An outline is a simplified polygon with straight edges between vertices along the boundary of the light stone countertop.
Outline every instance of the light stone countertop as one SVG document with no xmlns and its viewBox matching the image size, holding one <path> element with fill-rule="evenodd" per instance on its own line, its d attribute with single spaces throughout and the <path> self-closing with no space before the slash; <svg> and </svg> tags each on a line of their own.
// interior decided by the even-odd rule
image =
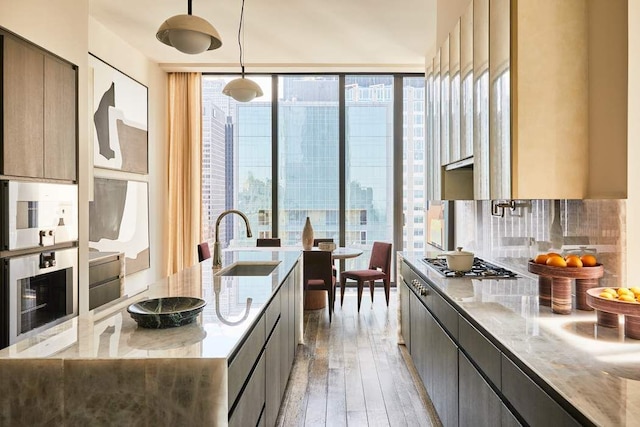
<svg viewBox="0 0 640 427">
<path fill-rule="evenodd" d="M 223 253 L 223 267 L 238 261 L 281 261 L 269 276 L 253 277 L 214 277 L 210 259 L 150 285 L 144 292 L 74 318 L 0 351 L 0 390 L 12 390 L 0 396 L 0 425 L 131 425 L 133 419 L 136 425 L 226 425 L 230 408 L 228 384 L 228 362 L 300 257 L 300 252 L 270 252 L 245 251 Z M 193 296 L 205 299 L 207 304 L 195 323 L 175 328 L 161 329 L 140 329 L 126 310 L 129 304 L 145 299 L 166 296 Z M 251 309 L 246 311 L 247 298 L 252 298 Z"/>
<path fill-rule="evenodd" d="M 595 424 L 605 426 L 640 426 L 640 341 L 624 337 L 623 328 L 614 329 L 597 326 L 595 311 L 581 311 L 574 308 L 570 315 L 553 314 L 550 307 L 538 305 L 538 277 L 526 272 L 515 271 L 522 276 L 517 279 L 484 280 L 457 278 L 445 278 L 421 261 L 425 254 L 404 252 L 398 256 L 407 261 L 418 272 L 431 283 L 461 312 L 465 314 L 493 337 L 494 341 L 503 352 L 518 359 Z M 436 253 L 426 253 L 427 257 L 434 257 Z"/>
<path fill-rule="evenodd" d="M 0 351 L 0 359 L 5 358 L 117 359 L 122 358 L 228 358 L 262 312 L 274 293 L 289 273 L 300 256 L 300 252 L 262 251 L 246 251 L 223 252 L 223 267 L 238 261 L 281 261 L 270 276 L 241 276 L 214 277 L 210 259 L 150 285 L 147 290 L 130 298 L 124 299 L 104 309 L 98 309 L 72 319 Z M 195 323 L 176 328 L 158 329 L 139 328 L 126 310 L 129 304 L 146 299 L 166 296 L 192 296 L 204 299 L 207 304 Z M 252 298 L 250 310 L 246 312 L 247 298 Z M 216 299 L 220 308 L 216 312 Z"/>
</svg>

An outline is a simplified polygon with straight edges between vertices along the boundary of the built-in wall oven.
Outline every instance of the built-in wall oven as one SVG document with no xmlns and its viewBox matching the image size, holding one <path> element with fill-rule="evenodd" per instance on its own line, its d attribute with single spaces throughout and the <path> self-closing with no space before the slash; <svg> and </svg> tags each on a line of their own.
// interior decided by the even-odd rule
<svg viewBox="0 0 640 427">
<path fill-rule="evenodd" d="M 0 185 L 0 225 L 0 271 L 2 282 L 0 289 L 0 348 L 6 347 L 78 314 L 78 251 L 77 246 L 78 232 L 77 185 L 24 181 L 11 181 L 1 180 Z"/>
</svg>

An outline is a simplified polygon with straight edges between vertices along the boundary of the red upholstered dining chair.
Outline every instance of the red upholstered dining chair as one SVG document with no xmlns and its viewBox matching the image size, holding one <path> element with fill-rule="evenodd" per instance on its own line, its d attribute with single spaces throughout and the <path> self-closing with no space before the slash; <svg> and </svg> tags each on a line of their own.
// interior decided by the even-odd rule
<svg viewBox="0 0 640 427">
<path fill-rule="evenodd" d="M 309 290 L 327 290 L 328 299 L 329 319 L 331 321 L 335 302 L 336 286 L 336 279 L 332 273 L 332 265 L 333 267 L 331 252 L 325 251 L 310 250 L 308 251 L 303 251 L 303 288 L 305 292 Z"/>
<path fill-rule="evenodd" d="M 202 261 L 210 258 L 211 256 L 209 246 L 207 242 L 203 242 L 199 244 L 198 243 L 197 248 L 199 262 L 203 262 Z"/>
<path fill-rule="evenodd" d="M 256 242 L 256 246 L 259 247 L 280 247 L 281 245 L 281 239 L 279 238 L 258 238 Z"/>
<path fill-rule="evenodd" d="M 372 303 L 374 296 L 374 285 L 376 280 L 382 280 L 384 287 L 387 307 L 389 304 L 390 282 L 391 254 L 392 243 L 374 242 L 368 269 L 364 270 L 357 270 L 345 271 L 341 273 L 341 305 L 343 305 L 346 280 L 349 279 L 357 281 L 358 303 L 357 308 L 360 309 L 364 283 L 369 282 Z"/>
</svg>

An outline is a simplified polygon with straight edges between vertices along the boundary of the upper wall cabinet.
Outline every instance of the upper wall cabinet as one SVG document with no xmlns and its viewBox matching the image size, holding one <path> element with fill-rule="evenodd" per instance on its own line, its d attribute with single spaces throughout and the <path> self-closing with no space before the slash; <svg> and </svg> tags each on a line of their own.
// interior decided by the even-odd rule
<svg viewBox="0 0 640 427">
<path fill-rule="evenodd" d="M 625 0 L 606 2 L 599 0 L 472 0 L 460 20 L 440 47 L 440 100 L 433 98 L 440 113 L 442 199 L 554 199 L 627 198 L 628 5 Z"/>
<path fill-rule="evenodd" d="M 460 74 L 461 78 L 460 89 L 460 159 L 464 159 L 473 156 L 473 93 L 474 59 L 473 27 L 474 1 L 472 0 L 466 10 L 460 21 Z"/>
<path fill-rule="evenodd" d="M 608 192 L 596 191 L 590 174 L 626 166 L 626 157 L 618 156 L 602 164 L 593 157 L 599 147 L 615 147 L 626 146 L 626 137 L 606 138 L 616 132 L 611 128 L 597 139 L 597 130 L 611 127 L 592 112 L 600 101 L 589 94 L 595 88 L 612 85 L 602 73 L 601 77 L 593 73 L 595 67 L 602 66 L 589 57 L 603 54 L 603 49 L 598 47 L 604 39 L 595 37 L 589 26 L 600 27 L 610 14 L 607 10 L 596 16 L 593 9 L 600 2 L 587 0 L 490 0 L 489 42 L 490 64 L 489 92 L 490 108 L 490 199 L 580 199 L 596 197 L 626 197 L 626 182 L 612 185 Z M 614 102 L 614 110 L 626 118 L 626 97 L 623 102 Z M 626 58 L 617 62 L 619 66 L 626 68 Z M 611 6 L 615 9 L 625 2 L 615 1 Z M 616 68 L 616 62 L 608 62 L 607 67 Z M 627 23 L 625 19 L 618 22 L 623 29 Z M 611 28 L 613 32 L 620 34 L 620 29 Z M 611 99 L 612 94 L 606 94 L 605 99 Z M 590 171 L 590 161 L 594 168 Z"/>
<path fill-rule="evenodd" d="M 449 122 L 450 126 L 449 151 L 449 163 L 456 162 L 461 159 L 461 151 L 460 147 L 461 135 L 461 124 L 460 120 L 461 114 L 461 78 L 460 55 L 460 19 L 457 23 L 449 35 L 449 62 L 450 84 L 450 101 Z"/>
<path fill-rule="evenodd" d="M 473 145 L 474 167 L 474 199 L 490 199 L 489 180 L 490 176 L 489 169 L 489 61 L 489 0 L 473 0 L 473 112 Z"/>
<path fill-rule="evenodd" d="M 7 176 L 39 178 L 69 181 L 76 181 L 77 125 L 77 71 L 76 67 L 8 33 L 0 31 L 0 38 L 2 49 L 2 111 L 3 117 L 1 174 Z"/>
<path fill-rule="evenodd" d="M 440 155 L 441 165 L 445 165 L 449 163 L 450 131 L 450 83 L 449 60 L 449 43 L 450 39 L 448 35 L 440 49 L 440 131 L 441 151 Z"/>
</svg>

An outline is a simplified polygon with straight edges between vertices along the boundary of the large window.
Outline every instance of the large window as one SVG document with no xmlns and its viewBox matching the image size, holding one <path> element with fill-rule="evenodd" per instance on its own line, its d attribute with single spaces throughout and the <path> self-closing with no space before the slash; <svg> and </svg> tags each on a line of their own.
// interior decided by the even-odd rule
<svg viewBox="0 0 640 427">
<path fill-rule="evenodd" d="M 301 241 L 301 234 L 306 218 L 309 217 L 314 230 L 314 238 L 333 238 L 335 242 L 339 242 L 339 231 L 337 217 L 339 206 L 339 88 L 337 76 L 280 76 L 278 84 L 280 90 L 278 96 L 278 200 L 279 236 L 285 245 L 295 245 Z"/>
<path fill-rule="evenodd" d="M 203 238 L 213 242 L 215 219 L 226 209 L 239 209 L 249 216 L 254 238 L 246 240 L 243 222 L 236 216 L 226 216 L 220 231 L 221 245 L 255 245 L 255 238 L 278 235 L 284 245 L 299 245 L 306 216 L 310 218 L 316 236 L 362 248 L 366 252 L 356 260 L 349 260 L 348 268 L 366 268 L 373 241 L 404 242 L 397 250 L 423 248 L 425 223 L 423 217 L 425 177 L 424 77 L 381 75 L 290 75 L 250 77 L 263 88 L 264 96 L 247 103 L 239 103 L 221 93 L 225 83 L 238 76 L 206 75 L 203 79 L 203 169 L 202 176 Z M 401 192 L 405 217 L 403 230 L 394 230 L 394 195 Z M 403 181 L 394 183 L 394 159 L 402 155 Z M 402 100 L 394 99 L 394 82 L 402 81 Z M 402 130 L 402 152 L 395 150 L 394 135 L 399 135 L 399 125 Z M 276 87 L 278 96 L 271 96 Z"/>
</svg>

